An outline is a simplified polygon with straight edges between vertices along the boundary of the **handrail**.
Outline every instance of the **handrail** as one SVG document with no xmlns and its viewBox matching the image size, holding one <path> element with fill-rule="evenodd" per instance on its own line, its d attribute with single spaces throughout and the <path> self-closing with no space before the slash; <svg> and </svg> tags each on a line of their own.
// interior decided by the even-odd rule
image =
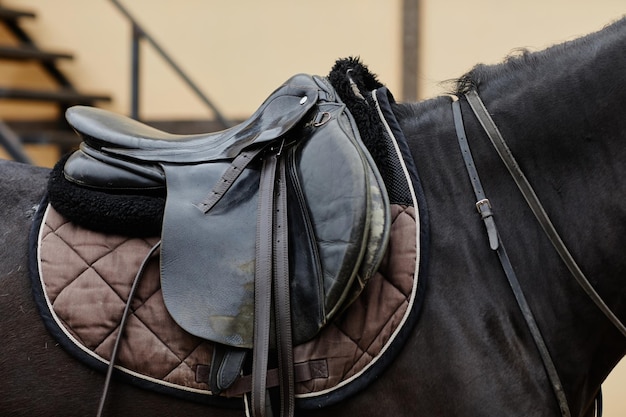
<svg viewBox="0 0 626 417">
<path fill-rule="evenodd" d="M 139 119 L 139 64 L 140 40 L 145 39 L 166 62 L 191 89 L 213 112 L 216 118 L 225 129 L 233 124 L 226 118 L 222 114 L 215 105 L 199 88 L 161 46 L 145 30 L 122 4 L 117 0 L 110 0 L 114 5 L 130 22 L 132 26 L 131 71 L 131 117 L 135 119 Z"/>
<path fill-rule="evenodd" d="M 4 121 L 0 119 L 0 147 L 4 148 L 10 157 L 11 156 L 15 161 L 29 164 L 33 164 L 32 160 L 25 152 L 20 139 Z"/>
</svg>

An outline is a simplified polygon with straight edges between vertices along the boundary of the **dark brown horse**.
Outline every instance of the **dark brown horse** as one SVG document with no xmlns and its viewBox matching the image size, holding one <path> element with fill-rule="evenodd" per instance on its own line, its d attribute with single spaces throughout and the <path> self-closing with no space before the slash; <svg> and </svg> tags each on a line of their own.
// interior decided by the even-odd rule
<svg viewBox="0 0 626 417">
<path fill-rule="evenodd" d="M 591 416 L 601 383 L 626 352 L 626 341 L 580 288 L 554 250 L 461 94 L 475 87 L 569 249 L 602 298 L 619 318 L 626 319 L 626 126 L 626 18 L 595 34 L 539 52 L 523 54 L 496 66 L 478 66 L 459 81 L 458 88 L 468 139 L 485 189 L 493 205 L 499 231 L 562 382 L 572 416 Z M 398 358 L 368 389 L 341 403 L 316 412 L 308 410 L 297 415 L 473 416 L 561 416 L 543 364 L 495 253 L 491 249 L 474 205 L 475 200 L 457 144 L 450 97 L 441 97 L 419 103 L 398 105 L 393 109 L 407 138 L 427 197 L 431 231 L 428 287 L 421 318 Z M 16 416 L 81 416 L 95 414 L 104 377 L 74 360 L 48 335 L 32 301 L 27 263 L 28 231 L 36 207 L 44 192 L 47 170 L 4 161 L 0 165 L 0 341 L 0 414 Z M 119 383 L 113 386 L 107 409 L 108 415 L 170 416 L 177 415 L 241 416 L 242 410 L 225 410 L 178 400 Z"/>
</svg>

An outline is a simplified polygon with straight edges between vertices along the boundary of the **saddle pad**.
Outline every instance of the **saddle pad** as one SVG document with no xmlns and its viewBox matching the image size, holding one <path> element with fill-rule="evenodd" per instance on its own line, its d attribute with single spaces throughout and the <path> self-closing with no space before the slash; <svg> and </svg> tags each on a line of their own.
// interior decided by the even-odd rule
<svg viewBox="0 0 626 417">
<path fill-rule="evenodd" d="M 84 360 L 101 368 L 108 364 L 122 314 L 135 274 L 144 258 L 158 238 L 131 238 L 94 232 L 72 224 L 48 205 L 43 214 L 37 240 L 37 263 L 38 279 L 34 280 L 34 288 L 49 329 L 64 346 Z M 388 250 L 378 271 L 357 300 L 314 339 L 294 348 L 295 362 L 312 370 L 311 378 L 296 384 L 297 397 L 306 398 L 339 387 L 357 377 L 380 358 L 405 321 L 416 291 L 416 220 L 414 207 L 393 205 L 391 236 Z M 184 331 L 170 317 L 164 305 L 160 287 L 158 260 L 156 255 L 151 261 L 139 285 L 121 344 L 117 368 L 141 385 L 141 381 L 203 395 L 211 395 L 207 382 L 201 379 L 211 363 L 213 345 Z"/>
<path fill-rule="evenodd" d="M 296 375 L 296 406 L 301 409 L 315 409 L 336 403 L 361 390 L 380 376 L 401 349 L 418 319 L 424 296 L 427 266 L 428 216 L 420 182 L 405 139 L 392 110 L 393 96 L 358 59 L 349 58 L 337 61 L 330 74 L 329 79 L 355 118 L 363 139 L 379 168 L 388 191 L 391 205 L 392 223 L 389 242 L 381 264 L 359 296 L 312 340 L 294 347 Z M 131 238 L 97 233 L 72 224 L 48 205 L 46 199 L 40 207 L 31 234 L 31 271 L 34 295 L 46 326 L 64 347 L 89 365 L 105 372 L 118 326 L 134 274 L 157 238 Z M 159 259 L 156 255 L 150 262 L 132 304 L 133 314 L 129 317 L 118 358 L 118 374 L 132 383 L 181 397 L 216 405 L 243 405 L 241 400 L 212 395 L 206 382 L 213 351 L 213 344 L 187 333 L 175 324 L 164 307 L 158 275 Z"/>
</svg>

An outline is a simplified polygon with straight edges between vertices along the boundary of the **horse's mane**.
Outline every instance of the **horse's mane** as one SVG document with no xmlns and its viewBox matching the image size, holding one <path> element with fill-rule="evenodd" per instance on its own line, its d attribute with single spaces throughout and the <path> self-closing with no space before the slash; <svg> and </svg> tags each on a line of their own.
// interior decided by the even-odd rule
<svg viewBox="0 0 626 417">
<path fill-rule="evenodd" d="M 487 82 L 500 82 L 510 88 L 518 88 L 521 81 L 530 77 L 536 77 L 539 70 L 544 74 L 560 74 L 574 67 L 578 67 L 577 63 L 584 57 L 592 57 L 596 58 L 605 46 L 618 45 L 620 42 L 613 42 L 621 38 L 623 47 L 626 36 L 626 16 L 599 31 L 583 37 L 556 45 L 537 52 L 532 52 L 527 49 L 515 49 L 501 64 L 489 65 L 479 64 L 457 79 L 446 82 L 453 84 L 450 93 L 459 96 L 473 89 L 478 89 Z"/>
</svg>

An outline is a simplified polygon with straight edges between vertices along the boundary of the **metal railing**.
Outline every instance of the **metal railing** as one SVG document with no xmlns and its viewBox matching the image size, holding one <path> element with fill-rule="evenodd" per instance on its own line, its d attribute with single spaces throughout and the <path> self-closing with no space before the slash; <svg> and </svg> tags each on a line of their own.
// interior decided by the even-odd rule
<svg viewBox="0 0 626 417">
<path fill-rule="evenodd" d="M 139 119 L 140 73 L 140 46 L 142 40 L 146 40 L 163 59 L 213 113 L 217 121 L 224 127 L 230 127 L 232 124 L 219 110 L 214 103 L 210 100 L 161 46 L 145 30 L 122 4 L 117 0 L 110 0 L 114 5 L 129 21 L 132 26 L 131 35 L 131 104 L 130 116 L 135 119 Z"/>
<path fill-rule="evenodd" d="M 8 155 L 15 161 L 30 164 L 34 163 L 32 160 L 24 150 L 23 146 L 19 137 L 4 121 L 0 119 L 0 147 L 4 148 Z"/>
</svg>

